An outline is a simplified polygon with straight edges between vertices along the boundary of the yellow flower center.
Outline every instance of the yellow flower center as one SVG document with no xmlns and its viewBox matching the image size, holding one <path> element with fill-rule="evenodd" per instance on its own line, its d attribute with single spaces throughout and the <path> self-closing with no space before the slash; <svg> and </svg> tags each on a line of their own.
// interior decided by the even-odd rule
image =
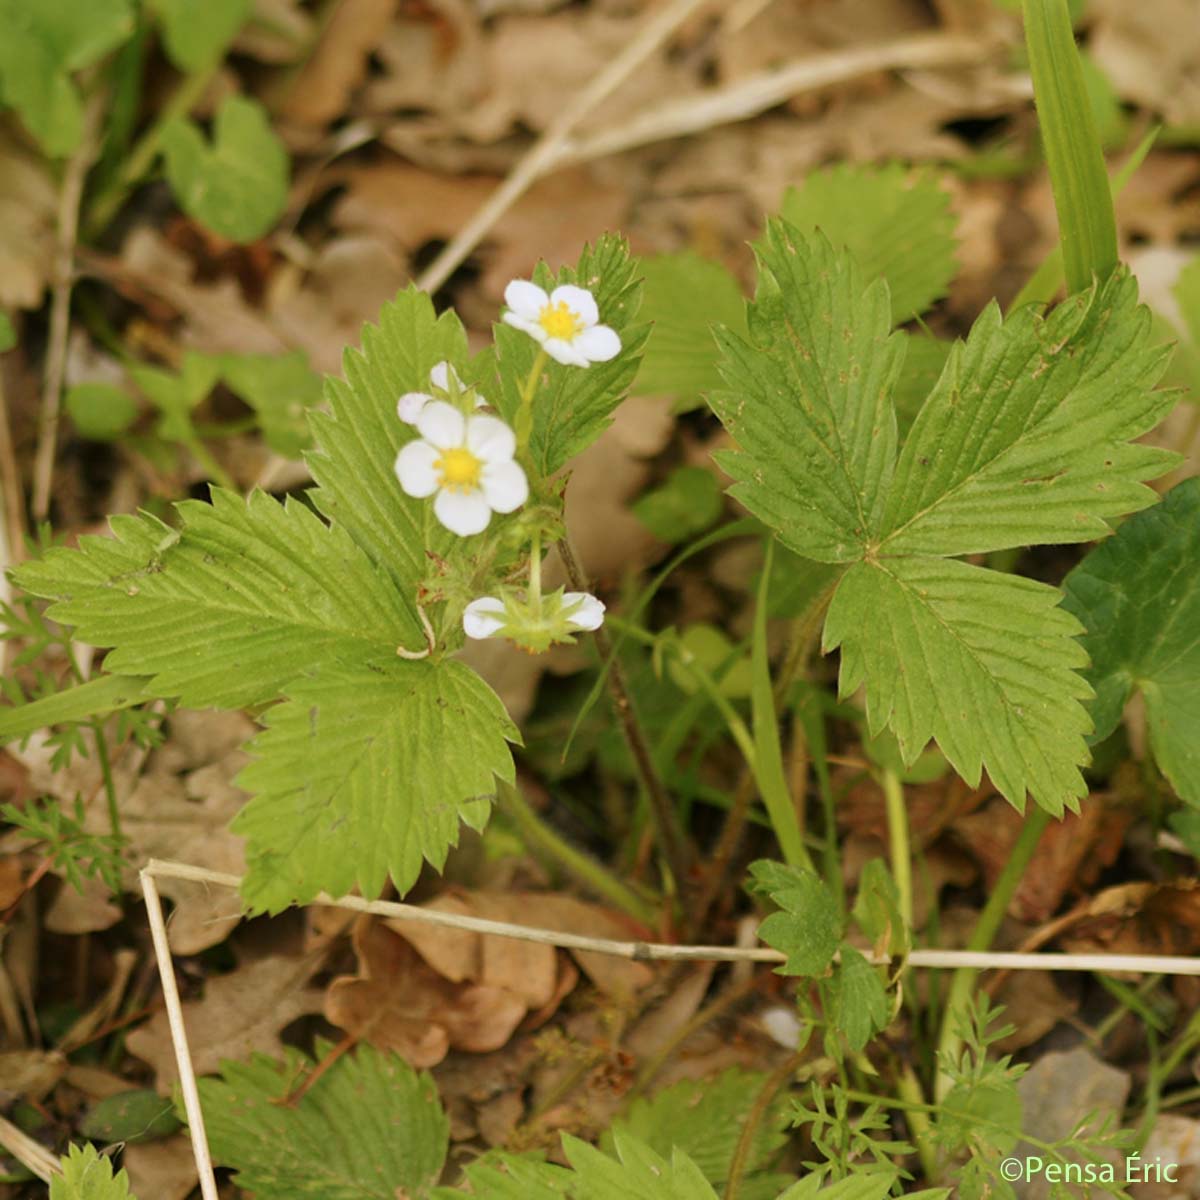
<svg viewBox="0 0 1200 1200">
<path fill-rule="evenodd" d="M 468 449 L 460 447 L 445 450 L 441 458 L 434 463 L 435 470 L 441 473 L 441 487 L 449 491 L 467 493 L 478 489 L 483 465 L 482 461 Z"/>
<path fill-rule="evenodd" d="M 540 311 L 538 321 L 548 337 L 569 341 L 573 340 L 582 329 L 582 323 L 575 313 L 570 310 L 565 301 L 561 301 L 556 305 L 546 305 Z"/>
</svg>

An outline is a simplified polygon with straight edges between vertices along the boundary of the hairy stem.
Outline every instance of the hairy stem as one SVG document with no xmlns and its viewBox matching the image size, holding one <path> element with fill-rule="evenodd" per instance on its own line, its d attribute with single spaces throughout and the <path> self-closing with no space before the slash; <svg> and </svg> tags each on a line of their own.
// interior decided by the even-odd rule
<svg viewBox="0 0 1200 1200">
<path fill-rule="evenodd" d="M 742 1177 L 760 1124 L 775 1096 L 803 1062 L 803 1052 L 796 1052 L 783 1061 L 767 1078 L 745 1120 L 730 1165 L 728 1178 L 723 1196 L 724 1200 L 737 1200 Z"/>
<path fill-rule="evenodd" d="M 901 916 L 907 929 L 912 930 L 914 909 L 911 850 L 907 812 L 902 784 L 894 772 L 885 768 L 882 778 L 885 800 L 892 872 L 897 888 Z"/>
</svg>

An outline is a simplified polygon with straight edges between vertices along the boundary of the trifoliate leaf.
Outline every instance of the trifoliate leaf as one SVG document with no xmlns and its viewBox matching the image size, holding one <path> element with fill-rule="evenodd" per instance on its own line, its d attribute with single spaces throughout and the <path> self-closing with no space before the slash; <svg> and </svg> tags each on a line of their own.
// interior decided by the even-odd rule
<svg viewBox="0 0 1200 1200">
<path fill-rule="evenodd" d="M 104 664 L 111 673 L 154 677 L 148 687 L 156 696 L 179 697 L 187 707 L 239 707 L 273 700 L 287 683 L 320 664 L 394 659 L 397 645 L 420 646 L 424 635 L 407 600 L 375 569 L 342 529 L 326 527 L 304 504 L 291 499 L 284 505 L 259 492 L 247 500 L 214 488 L 212 504 L 188 500 L 177 506 L 183 524 L 177 532 L 153 517 L 115 516 L 110 523 L 115 537 L 83 537 L 78 550 L 52 548 L 42 561 L 25 564 L 15 576 L 25 590 L 57 601 L 48 611 L 53 618 L 75 626 L 80 637 L 96 646 L 114 647 Z"/>
<path fill-rule="evenodd" d="M 851 1050 L 860 1052 L 872 1036 L 886 1027 L 891 1016 L 886 988 L 878 967 L 872 965 L 858 950 L 846 943 L 842 945 L 839 961 L 834 970 L 831 987 L 834 1000 L 833 1026 L 844 1035 Z"/>
<path fill-rule="evenodd" d="M 93 1146 L 72 1145 L 61 1162 L 62 1174 L 50 1180 L 49 1200 L 134 1200 L 126 1173 L 123 1169 L 114 1175 L 111 1159 L 98 1153 Z"/>
<path fill-rule="evenodd" d="M 1087 629 L 1082 644 L 1092 663 L 1086 674 L 1097 694 L 1091 706 L 1097 740 L 1107 737 L 1116 726 L 1132 693 L 1137 689 L 1144 698 L 1151 745 L 1155 760 L 1181 797 L 1200 805 L 1200 479 L 1192 478 L 1174 488 L 1159 505 L 1129 519 L 1112 538 L 1100 544 L 1066 577 L 1064 607 L 1076 615 Z"/>
<path fill-rule="evenodd" d="M 479 830 L 486 823 L 498 776 L 512 783 L 514 768 L 506 742 L 519 739 L 498 698 L 476 674 L 460 662 L 403 661 L 392 651 L 389 657 L 349 667 L 326 666 L 287 686 L 288 700 L 266 714 L 267 730 L 249 745 L 257 759 L 239 775 L 240 784 L 256 794 L 232 826 L 247 839 L 248 874 L 242 892 L 253 909 L 279 910 L 293 902 L 306 902 L 323 890 L 342 895 L 356 883 L 364 895 L 378 897 L 389 875 L 401 893 L 411 888 L 425 859 L 440 869 L 449 848 L 457 842 L 460 820 Z"/>
<path fill-rule="evenodd" d="M 695 402 L 701 394 L 720 386 L 719 357 L 713 329 L 720 325 L 743 333 L 745 329 L 745 298 L 738 282 L 725 267 L 692 251 L 648 257 L 642 261 L 643 299 L 640 316 L 653 324 L 635 386 L 639 394 L 671 394 L 683 402 Z"/>
<path fill-rule="evenodd" d="M 221 372 L 227 386 L 254 410 L 267 445 L 278 454 L 291 458 L 298 458 L 311 441 L 308 422 L 308 410 L 321 401 L 322 381 L 309 365 L 307 357 L 301 350 L 282 355 L 260 354 L 221 355 Z"/>
<path fill-rule="evenodd" d="M 718 335 L 724 355 L 722 370 L 728 390 L 714 393 L 709 401 L 741 449 L 715 456 L 736 482 L 730 492 L 754 514 L 779 531 L 783 542 L 801 555 L 825 562 L 851 562 L 863 557 L 891 479 L 897 437 L 895 416 L 888 398 L 901 366 L 904 340 L 889 333 L 887 286 L 878 280 L 863 291 L 855 264 L 820 235 L 807 241 L 782 222 L 772 220 L 760 248 L 760 280 L 749 314 L 749 342 L 724 330 Z"/>
<path fill-rule="evenodd" d="M 287 198 L 289 163 L 285 148 L 270 126 L 266 110 L 257 102 L 237 95 L 226 98 L 217 111 L 211 144 L 193 122 L 182 118 L 173 119 L 163 130 L 162 143 L 166 158 L 166 177 L 177 200 L 187 214 L 216 233 L 237 242 L 250 242 L 266 233 L 282 212 Z"/>
<path fill-rule="evenodd" d="M 294 1049 L 282 1064 L 258 1054 L 247 1063 L 226 1062 L 220 1079 L 201 1079 L 199 1086 L 211 1152 L 216 1163 L 234 1168 L 239 1188 L 261 1200 L 425 1200 L 443 1168 L 450 1128 L 431 1077 L 417 1073 L 401 1059 L 361 1043 L 353 1053 L 342 1056 L 317 1078 L 299 1100 L 291 1104 L 281 1103 L 316 1066 Z"/>
<path fill-rule="evenodd" d="M 597 438 L 611 422 L 611 416 L 632 383 L 649 330 L 645 324 L 633 324 L 641 303 L 639 269 L 622 237 L 606 236 L 584 251 L 575 269 L 563 268 L 556 277 L 544 263 L 535 269 L 533 281 L 548 291 L 561 284 L 572 283 L 590 290 L 598 307 L 600 322 L 614 329 L 620 337 L 623 349 L 613 360 L 582 367 L 564 365 L 550 360 L 543 370 L 533 400 L 533 422 L 528 454 L 538 474 L 548 477 Z M 496 382 L 487 381 L 482 389 L 509 423 L 514 425 L 521 402 L 521 390 L 541 347 L 527 334 L 503 323 L 495 328 L 496 355 L 503 368 Z"/>
<path fill-rule="evenodd" d="M 945 294 L 955 271 L 954 217 L 950 209 L 950 197 L 928 174 L 911 179 L 908 167 L 897 163 L 879 167 L 845 165 L 809 174 L 801 188 L 789 190 L 780 209 L 784 219 L 805 233 L 819 228 L 833 244 L 848 248 L 865 280 L 886 279 L 889 285 L 892 318 L 898 324 L 927 309 L 934 301 Z"/>
<path fill-rule="evenodd" d="M 563 1136 L 564 1149 L 577 1177 L 568 1191 L 573 1200 L 717 1200 L 717 1195 L 696 1164 L 681 1149 L 673 1151 L 669 1160 L 662 1157 L 630 1135 L 617 1130 L 613 1138 L 618 1159 L 611 1158 L 594 1147 L 568 1135 Z"/>
<path fill-rule="evenodd" d="M 1150 344 L 1149 318 L 1126 271 L 1042 317 L 1027 306 L 1003 322 L 994 306 L 983 314 L 966 343 L 956 346 L 897 457 L 895 413 L 890 399 L 905 342 L 889 332 L 885 285 L 860 286 L 857 270 L 822 237 L 807 239 L 776 221 L 759 247 L 760 285 L 750 309 L 749 341 L 721 333 L 727 386 L 710 401 L 742 449 L 721 458 L 736 482 L 731 492 L 798 554 L 826 563 L 855 563 L 840 579 L 827 619 L 823 648 L 842 647 L 841 695 L 865 684 L 871 734 L 889 724 L 910 764 L 932 736 L 964 779 L 977 783 L 983 766 L 1006 797 L 1019 808 L 1028 790 L 1047 811 L 1060 812 L 1085 790 L 1077 767 L 1086 760 L 1087 716 L 1079 702 L 1090 694 L 1076 671 L 1085 661 L 1073 640 L 1079 624 L 1054 607 L 1059 593 L 1043 585 L 935 558 L 1043 543 L 1084 541 L 1109 529 L 1108 520 L 1155 501 L 1143 482 L 1170 467 L 1173 455 L 1133 442 L 1170 410 L 1172 395 L 1153 390 L 1166 356 Z"/>
<path fill-rule="evenodd" d="M 945 559 L 896 557 L 855 564 L 841 579 L 827 615 L 822 644 L 826 651 L 841 647 L 839 693 L 845 697 L 865 684 L 868 727 L 873 734 L 888 725 L 896 735 L 906 761 L 912 763 L 932 736 L 958 773 L 975 787 L 985 767 L 996 788 L 1020 809 L 1027 790 L 1041 807 L 1057 815 L 1087 792 L 1077 765 L 1087 760 L 1085 736 L 1091 724 L 1081 703 L 1091 691 L 1079 673 L 1088 658 L 1075 639 L 1083 627 L 1058 605 L 1060 592 L 1043 583 Z"/>
<path fill-rule="evenodd" d="M 65 394 L 64 405 L 79 435 L 84 438 L 100 441 L 113 441 L 126 431 L 137 417 L 137 403 L 126 391 L 113 385 L 101 383 L 83 383 L 73 387 Z"/>
<path fill-rule="evenodd" d="M 306 457 L 319 488 L 313 495 L 314 503 L 391 575 L 397 588 L 410 597 L 429 567 L 424 550 L 443 551 L 461 541 L 438 523 L 428 502 L 407 497 L 398 484 L 393 466 L 400 447 L 417 434 L 397 417 L 396 403 L 406 392 L 428 392 L 432 367 L 447 360 L 466 378 L 467 345 L 464 328 L 452 312 L 436 316 L 429 296 L 410 288 L 383 308 L 378 326 L 364 327 L 361 350 L 349 350 L 344 359 L 344 380 L 331 378 L 325 383 L 330 412 L 314 412 L 310 419 L 318 447 Z"/>
<path fill-rule="evenodd" d="M 252 0 L 150 0 L 150 6 L 159 14 L 163 27 L 163 38 L 167 54 L 176 67 L 185 72 L 197 72 L 213 66 L 223 57 L 228 47 L 250 14 Z"/>
<path fill-rule="evenodd" d="M 656 1153 L 668 1158 L 677 1149 L 688 1155 L 712 1186 L 722 1191 L 747 1118 L 768 1081 L 765 1074 L 731 1068 L 712 1080 L 687 1080 L 664 1089 L 651 1098 L 636 1100 L 601 1141 L 601 1149 L 611 1152 L 616 1134 L 634 1135 Z M 785 1097 L 778 1095 L 760 1119 L 748 1157 L 744 1164 L 739 1193 L 748 1197 L 777 1194 L 779 1178 L 763 1174 L 772 1155 L 784 1143 Z"/>
<path fill-rule="evenodd" d="M 768 916 L 759 926 L 758 935 L 765 943 L 788 955 L 786 963 L 775 970 L 781 974 L 815 976 L 823 974 L 832 961 L 842 935 L 842 920 L 836 898 L 821 878 L 811 870 L 765 860 L 751 863 L 752 889 L 768 896 L 782 910 Z"/>
<path fill-rule="evenodd" d="M 83 5 L 76 0 L 0 0 L 0 100 L 16 109 L 27 127 L 51 157 L 65 157 L 77 147 L 83 132 L 83 102 L 70 74 L 97 61 L 134 33 L 135 17 L 131 0 L 96 0 Z"/>
<path fill-rule="evenodd" d="M 1149 506 L 1157 497 L 1143 482 L 1168 470 L 1176 458 L 1165 450 L 1131 443 L 1158 423 L 1175 404 L 1172 393 L 1152 391 L 1167 362 L 1167 347 L 1149 345 L 1150 313 L 1137 305 L 1137 283 L 1123 271 L 1100 289 L 1073 296 L 1043 318 L 1029 305 L 1002 320 L 997 305 L 990 305 L 975 324 L 965 344 L 957 343 L 937 384 L 921 410 L 900 455 L 878 535 L 880 553 L 958 555 L 1032 544 L 1083 542 L 1109 532 L 1108 518 Z"/>
<path fill-rule="evenodd" d="M 700 467 L 684 466 L 674 470 L 663 484 L 639 498 L 632 506 L 632 511 L 657 538 L 672 543 L 683 541 L 704 531 L 716 521 L 722 510 L 722 495 L 720 486 L 713 473 Z"/>
</svg>

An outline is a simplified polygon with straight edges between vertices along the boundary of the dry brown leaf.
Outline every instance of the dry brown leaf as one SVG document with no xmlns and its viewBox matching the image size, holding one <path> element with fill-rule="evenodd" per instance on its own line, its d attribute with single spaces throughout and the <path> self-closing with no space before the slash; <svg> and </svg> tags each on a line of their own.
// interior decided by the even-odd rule
<svg viewBox="0 0 1200 1200">
<path fill-rule="evenodd" d="M 39 1102 L 51 1092 L 66 1072 L 68 1063 L 65 1055 L 56 1050 L 15 1050 L 0 1054 L 0 1101 L 6 1108 L 19 1098 Z"/>
<path fill-rule="evenodd" d="M 1074 1014 L 1079 1006 L 1060 989 L 1051 972 L 1011 972 L 996 997 L 997 1002 L 1004 1006 L 1005 1023 L 1015 1026 L 1013 1033 L 996 1043 L 997 1053 L 1010 1054 L 1033 1044 L 1051 1031 L 1056 1025 Z"/>
<path fill-rule="evenodd" d="M 323 992 L 306 984 L 320 965 L 320 957 L 289 958 L 277 956 L 248 963 L 206 981 L 202 998 L 182 1005 L 194 1066 L 198 1075 L 215 1073 L 223 1059 L 244 1059 L 258 1051 L 278 1058 L 284 1052 L 279 1033 L 296 1018 L 322 1010 Z M 145 1025 L 128 1035 L 128 1051 L 152 1065 L 156 1075 L 155 1087 L 166 1094 L 178 1077 L 166 1013 L 160 1010 Z"/>
<path fill-rule="evenodd" d="M 1180 880 L 1165 884 L 1144 882 L 1119 885 L 1101 891 L 1087 903 L 1082 918 L 1074 921 L 1060 940 L 1068 951 L 1086 953 L 1193 955 L 1200 951 L 1200 880 Z"/>
<path fill-rule="evenodd" d="M 56 203 L 56 189 L 43 160 L 9 138 L 0 129 L 0 309 L 35 308 L 40 305 L 53 256 Z"/>
<path fill-rule="evenodd" d="M 476 1052 L 494 1051 L 506 1043 L 527 1012 L 527 1003 L 501 987 L 451 982 L 424 962 L 409 943 L 382 924 L 365 916 L 355 922 L 354 941 L 360 964 L 358 977 L 337 977 L 328 988 L 324 1008 L 326 1019 L 352 1035 L 400 1055 L 416 1067 L 427 1068 L 441 1061 L 451 1047 Z"/>
<path fill-rule="evenodd" d="M 264 62 L 277 63 L 291 63 L 302 55 L 314 34 L 315 24 L 314 17 L 301 6 L 301 0 L 254 0 L 254 10 L 250 20 L 240 32 L 233 45 L 233 50 Z"/>
<path fill-rule="evenodd" d="M 191 1142 L 187 1135 L 181 1133 L 162 1140 L 126 1145 L 122 1157 L 122 1165 L 128 1175 L 132 1194 L 157 1200 L 186 1200 L 196 1186 L 198 1178 Z"/>
</svg>

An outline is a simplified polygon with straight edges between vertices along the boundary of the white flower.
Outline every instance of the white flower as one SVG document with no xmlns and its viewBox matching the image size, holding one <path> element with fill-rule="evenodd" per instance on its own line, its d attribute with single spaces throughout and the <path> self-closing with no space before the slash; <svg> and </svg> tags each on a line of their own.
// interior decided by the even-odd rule
<svg viewBox="0 0 1200 1200">
<path fill-rule="evenodd" d="M 435 365 L 430 371 L 430 383 L 435 390 L 447 396 L 452 395 L 451 378 L 454 384 L 453 394 L 458 394 L 466 389 L 452 364 L 442 361 Z M 436 398 L 431 394 L 419 392 L 410 392 L 400 396 L 397 405 L 397 411 L 400 418 L 406 424 L 415 425 L 424 407 Z M 474 406 L 478 409 L 487 406 L 485 398 L 477 394 Z"/>
<path fill-rule="evenodd" d="M 547 353 L 559 363 L 584 367 L 593 363 L 612 360 L 621 350 L 620 338 L 614 330 L 598 323 L 599 316 L 594 297 L 585 289 L 570 284 L 557 287 L 548 295 L 544 289 L 529 281 L 515 280 L 506 287 L 504 298 L 509 310 L 502 318 L 505 322 L 529 334 L 542 345 Z"/>
<path fill-rule="evenodd" d="M 514 433 L 504 422 L 493 416 L 466 416 L 446 401 L 432 400 L 424 405 L 415 422 L 421 437 L 404 445 L 397 457 L 394 470 L 405 493 L 421 499 L 436 494 L 433 513 L 444 526 L 463 537 L 481 532 L 487 527 L 492 512 L 511 513 L 527 500 L 528 484 L 522 467 L 514 461 L 516 443 Z"/>
<path fill-rule="evenodd" d="M 471 601 L 465 608 L 462 619 L 464 631 L 469 638 L 481 640 L 501 634 L 525 649 L 538 654 L 555 642 L 571 642 L 575 633 L 595 630 L 603 623 L 605 606 L 597 597 L 581 592 L 556 592 L 542 597 L 537 604 L 512 594 L 506 599 L 496 596 L 484 596 Z"/>
</svg>

